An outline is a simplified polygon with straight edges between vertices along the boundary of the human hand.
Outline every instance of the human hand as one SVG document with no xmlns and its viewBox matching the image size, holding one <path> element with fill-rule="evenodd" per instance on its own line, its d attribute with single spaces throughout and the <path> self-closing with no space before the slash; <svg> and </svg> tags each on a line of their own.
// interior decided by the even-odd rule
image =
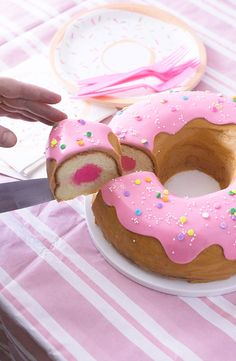
<svg viewBox="0 0 236 361">
<path fill-rule="evenodd" d="M 29 121 L 39 121 L 45 124 L 52 125 L 57 122 L 68 117 L 66 114 L 56 109 L 48 104 L 57 104 L 61 100 L 61 96 L 48 90 L 34 85 L 28 84 L 9 78 L 0 78 L 0 116 L 4 116 L 21 119 Z M 16 135 L 8 129 L 0 125 L 0 147 L 11 147 L 15 145 L 17 141 Z"/>
</svg>

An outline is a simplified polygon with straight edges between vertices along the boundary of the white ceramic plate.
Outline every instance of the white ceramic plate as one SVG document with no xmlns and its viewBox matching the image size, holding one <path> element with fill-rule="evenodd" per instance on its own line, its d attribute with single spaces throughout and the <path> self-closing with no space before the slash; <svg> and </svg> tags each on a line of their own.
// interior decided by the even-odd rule
<svg viewBox="0 0 236 361">
<path fill-rule="evenodd" d="M 174 279 L 161 276 L 143 270 L 117 252 L 113 246 L 106 241 L 101 231 L 96 225 L 94 221 L 94 216 L 91 208 L 92 198 L 91 196 L 86 196 L 85 203 L 86 219 L 90 235 L 96 247 L 107 261 L 117 270 L 132 280 L 146 287 L 165 293 L 173 295 L 193 297 L 212 296 L 222 295 L 236 291 L 236 275 L 226 280 L 213 282 L 192 284 L 184 280 Z"/>
<path fill-rule="evenodd" d="M 189 50 L 180 63 L 193 59 L 200 59 L 200 66 L 183 80 L 177 87 L 180 90 L 189 90 L 195 87 L 199 82 L 205 69 L 206 61 L 206 55 L 204 46 L 191 29 L 179 19 L 155 7 L 131 4 L 113 4 L 93 9 L 79 14 L 60 29 L 53 39 L 50 56 L 53 69 L 56 74 L 72 93 L 76 92 L 78 80 L 100 75 L 129 71 L 139 67 L 149 65 L 161 60 L 176 49 L 183 45 Z M 101 97 L 100 101 L 111 103 L 131 104 L 152 91 L 141 88 L 129 94 L 118 94 L 114 97 Z"/>
</svg>

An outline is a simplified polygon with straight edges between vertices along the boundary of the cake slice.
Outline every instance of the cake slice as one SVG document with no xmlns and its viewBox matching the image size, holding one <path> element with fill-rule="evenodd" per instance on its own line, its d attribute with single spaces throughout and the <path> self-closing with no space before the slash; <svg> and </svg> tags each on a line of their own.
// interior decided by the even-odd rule
<svg viewBox="0 0 236 361">
<path fill-rule="evenodd" d="M 82 119 L 65 119 L 56 125 L 51 131 L 46 151 L 47 163 L 47 173 L 51 190 L 55 198 L 59 201 L 72 199 L 80 195 L 85 195 L 97 192 L 101 186 L 105 184 L 110 180 L 121 175 L 120 151 L 120 147 L 118 139 L 106 124 L 89 122 Z"/>
</svg>

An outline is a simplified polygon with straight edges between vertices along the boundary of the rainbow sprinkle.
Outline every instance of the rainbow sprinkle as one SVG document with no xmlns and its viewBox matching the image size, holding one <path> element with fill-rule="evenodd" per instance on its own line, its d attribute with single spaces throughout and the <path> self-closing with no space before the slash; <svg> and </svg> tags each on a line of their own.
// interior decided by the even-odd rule
<svg viewBox="0 0 236 361">
<path fill-rule="evenodd" d="M 55 138 L 53 138 L 50 143 L 50 144 L 52 148 L 56 146 L 58 142 Z"/>
<path fill-rule="evenodd" d="M 84 135 L 88 137 L 88 138 L 92 137 L 92 132 L 91 131 L 87 131 Z"/>
<path fill-rule="evenodd" d="M 148 184 L 149 183 L 152 181 L 150 177 L 146 177 L 145 180 Z"/>
<path fill-rule="evenodd" d="M 83 139 L 79 139 L 78 138 L 77 143 L 79 146 L 83 146 L 84 144 L 84 140 Z"/>
<path fill-rule="evenodd" d="M 187 217 L 185 216 L 181 216 L 179 219 L 179 220 L 181 224 L 185 224 L 187 221 Z"/>
<path fill-rule="evenodd" d="M 194 236 L 194 232 L 195 234 L 194 229 L 189 229 L 187 232 L 188 235 L 190 236 Z"/>
</svg>

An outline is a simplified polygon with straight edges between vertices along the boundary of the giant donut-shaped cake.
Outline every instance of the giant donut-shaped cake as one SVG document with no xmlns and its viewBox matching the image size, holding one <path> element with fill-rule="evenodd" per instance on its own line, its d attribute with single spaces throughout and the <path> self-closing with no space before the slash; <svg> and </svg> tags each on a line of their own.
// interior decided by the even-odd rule
<svg viewBox="0 0 236 361">
<path fill-rule="evenodd" d="M 100 190 L 93 205 L 96 222 L 103 232 L 106 239 L 114 245 L 119 252 L 145 269 L 169 276 L 183 278 L 193 282 L 204 282 L 228 278 L 236 272 L 236 99 L 229 99 L 219 94 L 214 94 L 207 92 L 195 91 L 193 92 L 176 92 L 156 95 L 143 102 L 133 105 L 116 115 L 110 124 L 113 131 L 120 139 L 123 158 L 122 164 L 126 167 L 126 171 L 137 171 L 112 180 Z M 195 198 L 181 198 L 171 194 L 163 186 L 167 179 L 179 171 L 198 169 L 215 178 L 221 186 L 220 191 Z"/>
<path fill-rule="evenodd" d="M 47 153 L 48 175 L 52 190 L 57 199 L 70 199 L 79 194 L 87 194 L 99 190 L 92 206 L 96 222 L 106 238 L 122 254 L 143 268 L 163 275 L 186 279 L 192 282 L 204 282 L 225 279 L 236 273 L 236 99 L 226 98 L 220 94 L 198 91 L 164 93 L 148 97 L 145 101 L 133 105 L 118 112 L 109 124 L 110 128 L 102 124 L 92 124 L 83 120 L 65 120 L 51 131 Z M 181 198 L 169 193 L 163 185 L 173 175 L 179 171 L 197 169 L 215 178 L 221 186 L 221 191 L 194 198 Z M 123 168 L 121 172 L 120 159 Z"/>
</svg>

